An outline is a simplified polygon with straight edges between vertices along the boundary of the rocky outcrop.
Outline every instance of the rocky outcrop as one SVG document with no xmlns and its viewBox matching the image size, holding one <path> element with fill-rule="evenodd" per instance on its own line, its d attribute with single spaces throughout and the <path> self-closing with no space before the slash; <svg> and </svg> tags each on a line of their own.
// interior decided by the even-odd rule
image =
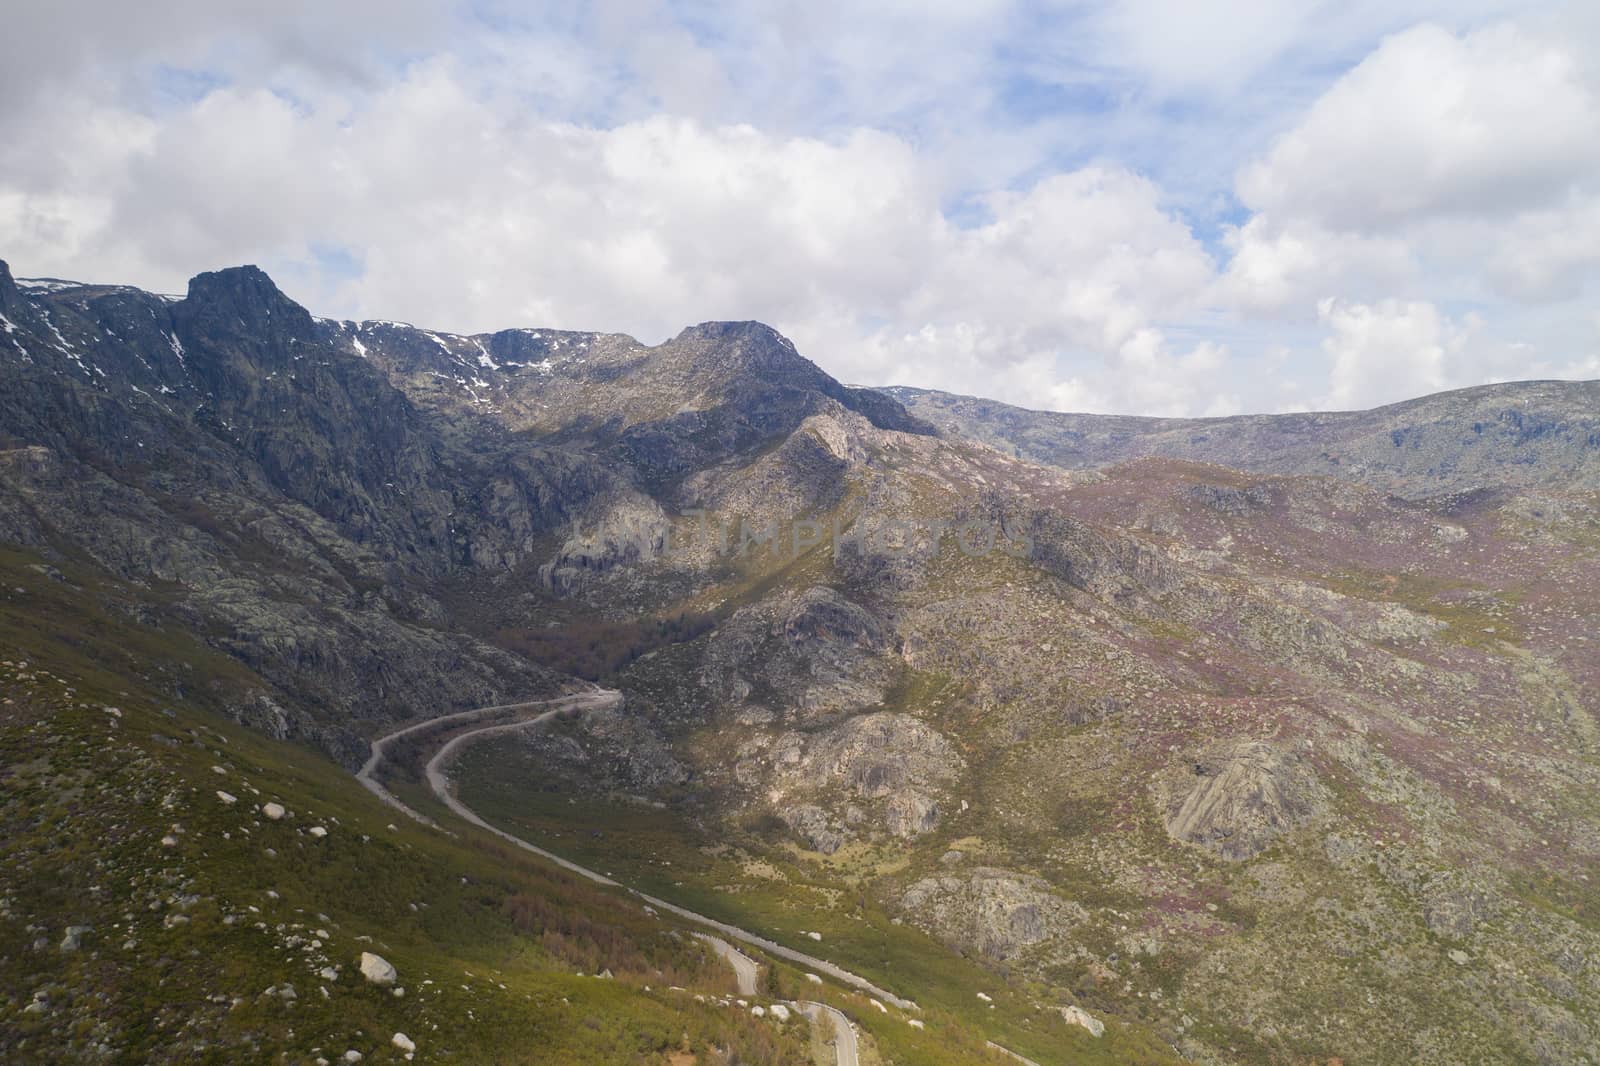
<svg viewBox="0 0 1600 1066">
<path fill-rule="evenodd" d="M 813 804 L 780 807 L 777 815 L 808 849 L 831 856 L 853 836 L 850 831 L 837 823 L 820 807 Z"/>
<path fill-rule="evenodd" d="M 906 889 L 900 901 L 912 922 L 966 952 L 997 960 L 1008 960 L 1028 948 L 1064 934 L 1087 917 L 1082 907 L 1055 894 L 1041 877 L 981 866 L 963 875 L 947 875 L 919 880 Z"/>
<path fill-rule="evenodd" d="M 889 629 L 876 615 L 833 588 L 819 585 L 794 596 L 776 597 L 740 610 L 713 635 L 705 651 L 700 673 L 705 687 L 732 705 L 754 700 L 813 720 L 830 711 L 870 705 L 881 699 L 894 670 L 888 657 Z"/>
<path fill-rule="evenodd" d="M 744 784 L 761 787 L 784 823 L 813 849 L 829 854 L 854 835 L 851 831 L 868 816 L 856 804 L 876 812 L 876 823 L 895 838 L 910 839 L 931 831 L 939 824 L 940 810 L 936 795 L 956 784 L 964 767 L 961 757 L 940 733 L 910 715 L 890 711 L 860 715 L 813 733 L 787 732 L 770 743 L 747 748 L 736 768 L 736 778 Z"/>
<path fill-rule="evenodd" d="M 1193 760 L 1182 769 L 1168 774 L 1156 787 L 1165 826 L 1173 839 L 1200 846 L 1223 859 L 1240 860 L 1257 856 L 1277 838 L 1314 818 L 1326 808 L 1327 796 L 1310 764 L 1293 752 L 1265 741 L 1245 740 L 1218 745 Z"/>
<path fill-rule="evenodd" d="M 654 500 L 637 492 L 623 492 L 595 503 L 584 517 L 576 522 L 554 557 L 540 568 L 539 575 L 545 586 L 566 593 L 571 592 L 590 579 L 604 575 L 619 566 L 651 562 L 660 556 L 667 544 L 670 528 L 666 515 Z"/>
<path fill-rule="evenodd" d="M 942 735 L 911 715 L 894 712 L 879 712 L 858 716 L 816 735 L 808 745 L 793 772 L 845 783 L 859 798 L 874 799 L 894 797 L 910 789 L 934 789 L 952 782 L 963 766 L 959 755 Z"/>
</svg>

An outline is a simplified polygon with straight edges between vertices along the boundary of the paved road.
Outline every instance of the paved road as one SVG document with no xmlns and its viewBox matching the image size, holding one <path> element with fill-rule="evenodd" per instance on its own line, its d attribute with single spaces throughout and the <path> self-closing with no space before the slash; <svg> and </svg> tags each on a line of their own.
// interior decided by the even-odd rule
<svg viewBox="0 0 1600 1066">
<path fill-rule="evenodd" d="M 831 1017 L 834 1024 L 834 1046 L 837 1066 L 859 1066 L 859 1057 L 857 1035 L 851 1022 L 844 1013 L 829 1005 L 810 1001 L 801 1001 L 793 1005 L 814 1024 L 819 1024 L 824 1016 Z"/>
<path fill-rule="evenodd" d="M 422 824 L 442 829 L 435 821 L 408 806 L 376 780 L 375 773 L 392 742 L 414 733 L 435 730 L 442 726 L 460 724 L 505 713 L 545 706 L 552 708 L 535 717 L 515 724 L 526 725 L 543 722 L 569 709 L 588 709 L 616 704 L 621 698 L 620 693 L 608 690 L 597 690 L 548 700 L 499 705 L 469 710 L 428 720 L 405 727 L 371 742 L 369 758 L 356 775 L 358 781 L 381 800 Z"/>
<path fill-rule="evenodd" d="M 717 953 L 728 962 L 735 972 L 739 994 L 743 996 L 755 996 L 757 989 L 758 965 L 754 959 L 735 948 L 726 941 L 706 933 L 694 933 L 696 937 L 710 944 Z"/>
<path fill-rule="evenodd" d="M 436 823 L 407 806 L 377 782 L 374 775 L 390 743 L 404 736 L 444 724 L 458 724 L 501 713 L 544 706 L 549 709 L 533 717 L 460 733 L 447 742 L 427 763 L 424 775 L 435 794 L 454 814 L 521 849 L 540 856 L 577 875 L 599 884 L 623 887 L 635 897 L 671 914 L 829 977 L 907 1011 L 920 1011 L 916 1004 L 826 960 L 793 949 L 733 925 L 694 912 L 673 903 L 623 886 L 613 879 L 571 861 L 489 824 L 456 797 L 445 770 L 466 743 L 481 738 L 535 727 L 564 712 L 617 705 L 622 695 L 614 690 L 596 688 L 591 691 L 541 702 L 505 705 L 454 714 L 412 725 L 373 741 L 371 758 L 357 775 L 365 786 L 387 804 L 421 822 L 438 827 Z"/>
<path fill-rule="evenodd" d="M 830 977 L 911 1013 L 921 1009 L 913 1002 L 897 996 L 832 963 L 620 884 L 615 880 L 548 851 L 487 823 L 457 798 L 446 774 L 448 765 L 466 743 L 477 739 L 538 726 L 561 714 L 615 706 L 623 699 L 620 692 L 596 687 L 590 691 L 543 701 L 502 705 L 466 711 L 414 724 L 372 741 L 370 758 L 355 776 L 382 801 L 422 823 L 441 829 L 437 823 L 404 804 L 376 780 L 375 773 L 392 741 L 417 732 L 512 712 L 548 708 L 531 717 L 460 733 L 447 742 L 426 764 L 425 776 L 433 792 L 454 814 L 516 846 L 596 883 L 622 888 L 654 907 Z M 849 1018 L 835 1008 L 821 1003 L 801 1002 L 795 1006 L 814 1021 L 824 1011 L 835 1018 L 837 1066 L 858 1066 L 857 1037 Z M 742 995 L 755 993 L 755 961 L 716 937 L 706 936 L 734 966 Z M 1030 1066 L 1039 1065 L 991 1041 L 987 1046 Z M 750 966 L 746 992 L 747 973 L 735 959 L 744 959 Z"/>
<path fill-rule="evenodd" d="M 992 1041 L 986 1041 L 986 1046 L 990 1049 L 1000 1053 L 1026 1066 L 1039 1066 L 1041 1065 L 1030 1059 L 1000 1045 Z"/>
</svg>

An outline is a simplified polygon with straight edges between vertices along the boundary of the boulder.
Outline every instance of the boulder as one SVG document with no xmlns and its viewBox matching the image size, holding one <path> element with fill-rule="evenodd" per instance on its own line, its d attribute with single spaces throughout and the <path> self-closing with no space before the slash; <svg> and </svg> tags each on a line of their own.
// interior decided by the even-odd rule
<svg viewBox="0 0 1600 1066">
<path fill-rule="evenodd" d="M 1085 1029 L 1093 1036 L 1098 1038 L 1104 1034 L 1105 1028 L 1103 1023 L 1076 1005 L 1061 1008 L 1061 1015 L 1068 1024 L 1076 1025 Z"/>
<path fill-rule="evenodd" d="M 74 925 L 66 928 L 64 936 L 59 946 L 61 952 L 68 953 L 77 951 L 81 945 L 81 939 L 83 935 L 90 931 L 90 927 L 86 925 Z"/>
<path fill-rule="evenodd" d="M 270 802 L 262 805 L 261 810 L 262 815 L 270 820 L 275 821 L 281 820 L 285 816 L 286 810 L 282 805 L 275 802 Z"/>
<path fill-rule="evenodd" d="M 360 957 L 359 966 L 362 975 L 368 982 L 380 985 L 393 985 L 398 979 L 397 969 L 381 956 L 368 952 L 363 952 Z"/>
</svg>

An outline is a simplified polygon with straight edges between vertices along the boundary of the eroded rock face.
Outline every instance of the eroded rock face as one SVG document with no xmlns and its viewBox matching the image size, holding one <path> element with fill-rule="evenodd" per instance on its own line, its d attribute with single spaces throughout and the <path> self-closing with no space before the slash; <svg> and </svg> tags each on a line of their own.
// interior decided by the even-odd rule
<svg viewBox="0 0 1600 1066">
<path fill-rule="evenodd" d="M 1313 819 L 1325 809 L 1327 798 L 1312 766 L 1295 753 L 1265 741 L 1247 740 L 1223 744 L 1207 752 L 1183 770 L 1173 772 L 1156 786 L 1166 829 L 1174 839 L 1200 846 L 1222 858 L 1237 861 L 1254 857 L 1283 834 Z"/>
<path fill-rule="evenodd" d="M 555 556 L 539 569 L 540 579 L 547 587 L 560 592 L 571 592 L 590 578 L 607 573 L 618 566 L 650 561 L 658 557 L 664 549 L 669 531 L 668 520 L 658 504 L 647 496 L 632 492 L 619 494 L 594 506 L 586 518 L 578 522 Z"/>
<path fill-rule="evenodd" d="M 940 812 L 937 802 L 919 791 L 912 789 L 907 789 L 890 797 L 885 807 L 885 824 L 890 833 L 898 837 L 909 839 L 930 831 L 937 827 Z"/>
<path fill-rule="evenodd" d="M 702 677 L 708 688 L 729 704 L 755 700 L 810 716 L 838 709 L 869 705 L 881 699 L 890 678 L 888 627 L 877 616 L 832 588 L 817 586 L 802 593 L 741 609 L 713 637 L 702 664 Z"/>
<path fill-rule="evenodd" d="M 879 712 L 855 717 L 815 737 L 796 767 L 802 773 L 809 771 L 843 783 L 864 799 L 895 798 L 907 792 L 933 788 L 951 781 L 961 772 L 961 758 L 941 734 L 911 715 L 893 712 Z"/>
<path fill-rule="evenodd" d="M 964 874 L 927 878 L 911 884 L 902 897 L 902 905 L 917 925 L 964 950 L 998 960 L 1011 958 L 1026 948 L 1066 932 L 1087 916 L 1082 907 L 1051 892 L 1043 878 L 982 866 Z"/>
<path fill-rule="evenodd" d="M 865 821 L 864 813 L 847 804 L 842 813 L 832 809 L 848 796 L 876 812 L 878 824 L 894 836 L 907 840 L 937 828 L 940 812 L 936 794 L 956 783 L 964 767 L 963 760 L 941 733 L 911 715 L 894 712 L 877 712 L 856 717 L 815 733 L 787 732 L 771 743 L 747 749 L 735 773 L 744 785 L 766 787 L 767 799 L 775 805 L 778 816 L 814 850 L 830 853 L 853 835 L 847 827 Z"/>
<path fill-rule="evenodd" d="M 854 835 L 847 830 L 837 825 L 821 807 L 811 804 L 802 804 L 797 806 L 781 808 L 777 815 L 801 840 L 809 849 L 825 855 L 833 854 Z"/>
</svg>

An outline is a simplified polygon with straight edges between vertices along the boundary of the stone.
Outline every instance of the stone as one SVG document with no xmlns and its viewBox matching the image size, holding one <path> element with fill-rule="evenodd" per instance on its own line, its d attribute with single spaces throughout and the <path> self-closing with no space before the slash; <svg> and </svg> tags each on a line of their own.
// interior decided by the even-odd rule
<svg viewBox="0 0 1600 1066">
<path fill-rule="evenodd" d="M 66 928 L 64 936 L 59 946 L 61 952 L 66 953 L 77 951 L 81 945 L 82 936 L 91 930 L 88 925 L 74 925 Z"/>
<path fill-rule="evenodd" d="M 1459 966 L 1465 966 L 1470 960 L 1470 956 L 1465 952 L 1459 949 L 1453 949 L 1448 952 L 1448 958 L 1454 963 Z"/>
<path fill-rule="evenodd" d="M 308 831 L 313 838 L 322 839 L 328 835 L 327 829 L 321 826 L 313 826 Z"/>
<path fill-rule="evenodd" d="M 405 1033 L 397 1032 L 391 1037 L 391 1043 L 394 1047 L 403 1052 L 413 1052 L 417 1049 L 415 1044 Z"/>
<path fill-rule="evenodd" d="M 380 985 L 392 985 L 398 980 L 398 973 L 395 967 L 381 956 L 368 952 L 363 952 L 360 957 L 359 966 L 362 975 L 368 982 Z"/>
<path fill-rule="evenodd" d="M 223 804 L 231 806 L 237 802 L 237 797 L 227 792 L 217 789 L 216 796 Z"/>
<path fill-rule="evenodd" d="M 790 1020 L 790 1013 L 788 1008 L 782 1004 L 774 1004 L 768 1009 L 771 1016 L 781 1022 L 786 1022 Z"/>
<path fill-rule="evenodd" d="M 1061 1008 L 1061 1015 L 1068 1024 L 1077 1025 L 1088 1031 L 1091 1035 L 1097 1038 L 1103 1036 L 1105 1029 L 1105 1024 L 1077 1006 L 1073 1005 Z"/>
<path fill-rule="evenodd" d="M 282 805 L 275 802 L 270 802 L 262 805 L 261 810 L 262 814 L 268 819 L 274 821 L 280 820 L 286 815 L 286 810 Z"/>
</svg>

